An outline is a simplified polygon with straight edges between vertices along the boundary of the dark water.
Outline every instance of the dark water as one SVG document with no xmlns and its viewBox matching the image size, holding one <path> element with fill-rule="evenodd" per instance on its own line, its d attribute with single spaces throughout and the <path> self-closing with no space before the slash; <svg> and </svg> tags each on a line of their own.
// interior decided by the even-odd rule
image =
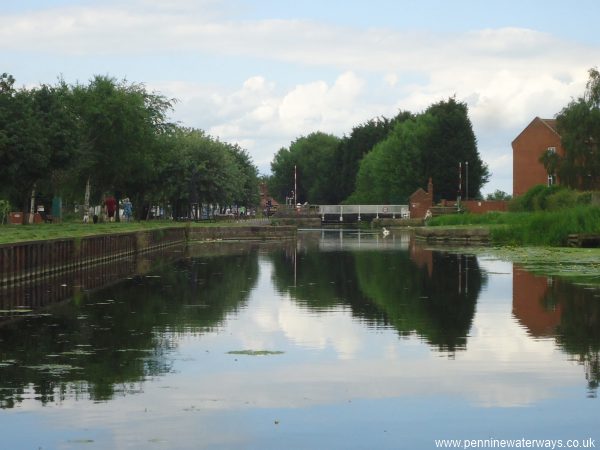
<svg viewBox="0 0 600 450">
<path fill-rule="evenodd" d="M 508 263 L 488 258 L 425 250 L 413 244 L 407 235 L 382 236 L 337 231 L 301 233 L 298 243 L 201 245 L 187 253 L 177 252 L 151 262 L 132 261 L 117 268 L 100 268 L 90 274 L 15 292 L 17 300 L 3 296 L 0 317 L 0 449 L 114 449 L 278 448 L 434 449 L 441 439 L 481 440 L 478 448 L 500 448 L 503 439 L 525 447 L 528 439 L 561 440 L 536 442 L 538 446 L 600 445 L 600 406 L 597 393 L 600 370 L 600 291 L 530 274 Z M 75 299 L 61 301 L 57 292 L 73 286 Z M 111 284 L 104 289 L 89 290 L 101 284 Z M 52 306 L 43 298 L 57 298 Z"/>
</svg>

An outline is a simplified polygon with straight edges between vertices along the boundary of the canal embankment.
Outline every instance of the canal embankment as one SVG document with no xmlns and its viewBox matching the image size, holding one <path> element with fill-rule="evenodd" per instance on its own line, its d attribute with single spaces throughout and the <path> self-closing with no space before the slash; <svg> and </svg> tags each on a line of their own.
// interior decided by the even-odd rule
<svg viewBox="0 0 600 450">
<path fill-rule="evenodd" d="M 468 227 L 460 228 L 438 227 L 419 227 L 414 230 L 415 239 L 432 243 L 439 244 L 462 245 L 487 245 L 491 243 L 491 233 L 489 228 L 483 227 Z"/>
<path fill-rule="evenodd" d="M 274 240 L 294 238 L 298 228 L 291 226 L 250 225 L 246 226 L 177 227 L 78 237 L 28 241 L 0 244 L 0 287 L 23 283 L 42 277 L 76 270 L 93 265 L 131 257 L 163 248 L 195 242 L 226 240 Z"/>
</svg>

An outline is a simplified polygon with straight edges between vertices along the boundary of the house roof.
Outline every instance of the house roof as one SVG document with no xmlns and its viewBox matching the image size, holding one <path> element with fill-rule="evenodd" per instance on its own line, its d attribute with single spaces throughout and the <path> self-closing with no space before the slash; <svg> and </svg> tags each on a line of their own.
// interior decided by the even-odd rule
<svg viewBox="0 0 600 450">
<path fill-rule="evenodd" d="M 555 134 L 560 137 L 560 135 L 557 130 L 557 119 L 543 119 L 536 116 L 519 134 L 516 138 L 512 141 L 513 143 L 518 140 L 525 131 L 531 127 L 534 123 L 539 122 L 550 129 Z"/>
<path fill-rule="evenodd" d="M 555 119 L 541 119 L 540 117 L 540 120 L 554 132 L 557 134 L 559 134 L 557 128 L 557 120 Z"/>
</svg>

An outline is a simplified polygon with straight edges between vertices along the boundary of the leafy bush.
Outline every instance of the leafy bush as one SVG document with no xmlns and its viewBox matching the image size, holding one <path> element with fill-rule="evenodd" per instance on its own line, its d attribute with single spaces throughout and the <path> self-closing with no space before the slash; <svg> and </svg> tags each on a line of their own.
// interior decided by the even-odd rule
<svg viewBox="0 0 600 450">
<path fill-rule="evenodd" d="M 555 185 L 549 187 L 542 185 L 536 185 L 524 194 L 512 200 L 509 204 L 509 210 L 515 212 L 554 211 L 572 207 L 576 205 L 590 205 L 592 196 L 591 192 L 581 192 L 573 190 L 563 186 Z"/>
<path fill-rule="evenodd" d="M 4 224 L 8 219 L 8 215 L 10 211 L 10 204 L 8 200 L 0 200 L 0 224 Z"/>
<path fill-rule="evenodd" d="M 568 234 L 594 233 L 600 233 L 600 208 L 592 206 L 576 206 L 571 208 L 554 211 L 542 211 L 526 214 L 508 214 L 511 220 L 508 226 L 494 227 L 491 230 L 493 241 L 500 244 L 537 245 L 562 246 L 567 244 Z"/>
</svg>

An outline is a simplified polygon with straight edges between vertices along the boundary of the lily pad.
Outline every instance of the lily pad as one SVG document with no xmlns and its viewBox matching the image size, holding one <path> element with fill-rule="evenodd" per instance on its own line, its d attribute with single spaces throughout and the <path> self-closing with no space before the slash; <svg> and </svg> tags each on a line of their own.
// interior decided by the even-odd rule
<svg viewBox="0 0 600 450">
<path fill-rule="evenodd" d="M 62 375 L 69 372 L 73 370 L 81 370 L 82 368 L 74 366 L 63 364 L 41 364 L 36 366 L 24 366 L 27 368 L 40 371 L 49 373 L 55 375 Z"/>
<path fill-rule="evenodd" d="M 283 351 L 279 351 L 259 350 L 238 350 L 236 351 L 229 351 L 228 354 L 235 355 L 261 356 L 275 355 L 279 355 L 284 353 Z"/>
</svg>

